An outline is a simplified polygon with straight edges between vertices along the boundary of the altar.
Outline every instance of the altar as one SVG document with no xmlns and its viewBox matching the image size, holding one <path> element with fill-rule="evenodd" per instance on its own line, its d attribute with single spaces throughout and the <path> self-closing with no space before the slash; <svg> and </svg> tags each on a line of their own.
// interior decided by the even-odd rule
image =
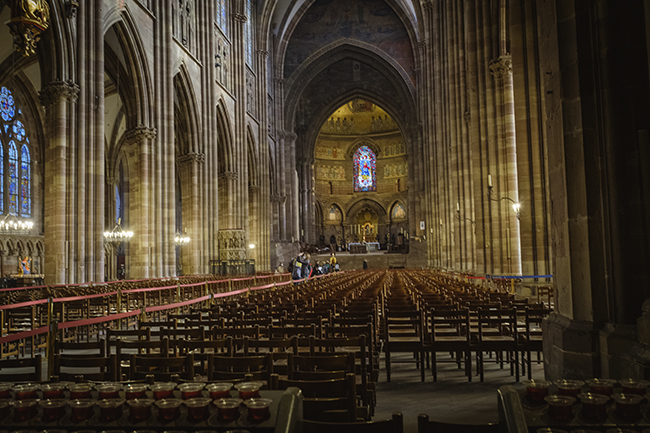
<svg viewBox="0 0 650 433">
<path fill-rule="evenodd" d="M 367 252 L 375 252 L 380 250 L 380 246 L 379 242 L 367 242 L 366 245 Z"/>
<path fill-rule="evenodd" d="M 352 243 L 348 244 L 348 249 L 351 254 L 363 254 L 369 252 L 375 252 L 380 250 L 380 246 L 379 242 L 367 242 L 365 243 Z"/>
</svg>

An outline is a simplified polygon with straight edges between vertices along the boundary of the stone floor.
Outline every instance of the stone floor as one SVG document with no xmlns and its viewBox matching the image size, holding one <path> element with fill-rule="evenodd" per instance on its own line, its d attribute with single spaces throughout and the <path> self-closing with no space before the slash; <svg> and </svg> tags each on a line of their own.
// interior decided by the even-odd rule
<svg viewBox="0 0 650 433">
<path fill-rule="evenodd" d="M 391 382 L 387 382 L 384 367 L 384 361 L 382 356 L 379 381 L 377 385 L 377 406 L 374 420 L 391 418 L 392 413 L 401 412 L 404 417 L 405 433 L 417 433 L 417 415 L 426 413 L 430 419 L 444 422 L 485 424 L 498 422 L 497 401 L 497 391 L 500 386 L 514 383 L 515 379 L 506 365 L 502 371 L 496 363 L 485 364 L 485 382 L 479 382 L 479 378 L 475 376 L 468 382 L 462 371 L 457 369 L 455 364 L 451 363 L 438 364 L 438 382 L 433 382 L 430 370 L 426 370 L 426 381 L 421 383 L 420 374 L 414 363 L 393 363 Z M 543 364 L 533 364 L 533 378 L 544 379 Z M 409 355 L 393 355 L 393 359 L 406 359 Z"/>
</svg>

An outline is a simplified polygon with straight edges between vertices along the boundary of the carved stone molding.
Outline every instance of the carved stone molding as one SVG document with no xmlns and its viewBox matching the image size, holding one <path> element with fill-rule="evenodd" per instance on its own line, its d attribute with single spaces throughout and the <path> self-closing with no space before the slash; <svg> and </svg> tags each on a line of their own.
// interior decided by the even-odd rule
<svg viewBox="0 0 650 433">
<path fill-rule="evenodd" d="M 466 111 L 464 114 L 464 118 L 466 123 L 469 124 L 471 123 L 471 115 L 470 111 Z"/>
<path fill-rule="evenodd" d="M 201 153 L 197 153 L 191 152 L 189 153 L 178 157 L 178 163 L 183 165 L 188 164 L 195 163 L 193 162 L 202 163 L 205 161 L 205 155 Z"/>
<path fill-rule="evenodd" d="M 498 79 L 503 78 L 507 76 L 512 76 L 512 61 L 510 56 L 502 56 L 497 59 L 490 62 L 489 68 L 493 76 Z"/>
<path fill-rule="evenodd" d="M 286 132 L 285 130 L 285 138 L 289 140 L 293 141 L 297 140 L 298 137 L 296 133 L 292 132 Z"/>
<path fill-rule="evenodd" d="M 248 17 L 245 14 L 235 13 L 232 15 L 234 20 L 239 22 L 241 23 L 245 23 L 248 21 Z"/>
<path fill-rule="evenodd" d="M 223 182 L 231 180 L 232 181 L 236 181 L 238 178 L 238 173 L 234 172 L 223 172 L 218 174 L 218 180 L 219 182 Z"/>
<path fill-rule="evenodd" d="M 265 57 L 268 56 L 269 52 L 266 50 L 259 49 L 258 48 L 257 53 L 260 55 Z"/>
<path fill-rule="evenodd" d="M 113 186 L 118 185 L 119 181 L 119 180 L 117 177 L 113 176 L 106 176 L 105 179 L 106 184 L 110 186 Z"/>
<path fill-rule="evenodd" d="M 273 81 L 275 84 L 282 85 L 284 84 L 285 80 L 284 78 L 279 78 L 277 77 L 273 79 Z"/>
<path fill-rule="evenodd" d="M 247 246 L 246 239 L 246 234 L 244 230 L 229 230 L 219 230 L 218 235 L 219 254 L 220 260 L 246 260 L 246 250 Z"/>
<path fill-rule="evenodd" d="M 137 144 L 142 142 L 145 140 L 153 140 L 157 137 L 157 132 L 156 128 L 148 127 L 142 125 L 141 125 L 129 130 L 124 133 L 125 139 L 126 144 Z"/>
<path fill-rule="evenodd" d="M 250 186 L 249 184 L 249 192 L 252 193 L 260 193 L 262 188 L 258 185 L 251 184 Z"/>
<path fill-rule="evenodd" d="M 43 106 L 48 107 L 62 101 L 76 102 L 80 88 L 78 85 L 70 80 L 67 81 L 58 81 L 52 82 L 45 87 L 39 93 L 39 98 Z"/>
<path fill-rule="evenodd" d="M 282 204 L 286 203 L 286 199 L 287 199 L 286 195 L 272 195 L 271 197 L 271 201 L 275 203 Z"/>
</svg>

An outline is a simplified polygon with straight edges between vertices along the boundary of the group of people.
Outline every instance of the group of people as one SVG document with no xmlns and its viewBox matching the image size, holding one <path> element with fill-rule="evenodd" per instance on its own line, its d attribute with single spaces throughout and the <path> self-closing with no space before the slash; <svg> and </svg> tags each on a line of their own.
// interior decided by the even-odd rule
<svg viewBox="0 0 650 433">
<path fill-rule="evenodd" d="M 334 253 L 332 253 L 328 261 L 321 262 L 317 261 L 312 266 L 310 259 L 310 255 L 302 252 L 292 260 L 287 269 L 287 271 L 291 273 L 292 279 L 294 281 L 338 271 L 340 268 Z M 284 268 L 282 262 L 276 271 L 276 273 L 284 273 Z"/>
</svg>

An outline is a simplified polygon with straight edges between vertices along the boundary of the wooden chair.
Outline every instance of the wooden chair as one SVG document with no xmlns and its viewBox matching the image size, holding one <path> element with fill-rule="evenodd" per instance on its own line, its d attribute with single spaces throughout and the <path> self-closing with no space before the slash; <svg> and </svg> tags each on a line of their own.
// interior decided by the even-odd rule
<svg viewBox="0 0 650 433">
<path fill-rule="evenodd" d="M 272 358 L 274 366 L 274 372 L 285 376 L 288 374 L 287 361 L 289 353 L 297 354 L 297 337 L 291 337 L 287 338 L 263 339 L 250 339 L 246 338 L 244 341 L 244 356 L 258 355 L 265 354 L 270 354 Z"/>
<path fill-rule="evenodd" d="M 194 354 L 195 372 L 197 374 L 208 376 L 208 359 L 210 354 L 217 354 L 220 356 L 233 356 L 233 340 L 231 336 L 224 339 L 212 340 L 181 340 L 180 351 L 180 355 L 184 356 L 190 354 Z"/>
<path fill-rule="evenodd" d="M 58 377 L 59 381 L 72 381 L 76 382 L 93 381 L 119 381 L 121 375 L 119 366 L 116 355 L 111 355 L 104 357 L 67 357 L 55 354 L 53 375 Z"/>
<path fill-rule="evenodd" d="M 125 330 L 107 329 L 106 334 L 107 354 L 116 353 L 116 347 L 118 339 L 127 340 L 131 340 L 146 341 L 151 340 L 151 333 L 149 328 L 145 328 L 141 329 L 131 329 Z"/>
<path fill-rule="evenodd" d="M 545 308 L 527 308 L 525 311 L 525 328 L 524 335 L 520 336 L 520 341 L 523 346 L 522 351 L 522 363 L 523 373 L 526 374 L 526 368 L 528 379 L 531 379 L 532 375 L 531 366 L 532 368 L 532 352 L 537 352 L 537 362 L 540 363 L 540 354 L 543 350 L 542 329 L 542 321 L 553 311 Z"/>
<path fill-rule="evenodd" d="M 425 414 L 420 414 L 418 417 L 418 433 L 497 433 L 501 432 L 499 424 L 455 424 L 429 420 L 429 416 Z"/>
<path fill-rule="evenodd" d="M 517 311 L 514 309 L 503 309 L 499 310 L 489 309 L 478 309 L 478 340 L 474 350 L 476 351 L 477 368 L 481 381 L 484 381 L 484 352 L 497 352 L 497 362 L 499 362 L 502 369 L 504 363 L 503 352 L 507 353 L 508 357 L 507 361 L 510 365 L 511 375 L 515 375 L 516 381 L 519 381 L 519 375 L 518 354 L 519 346 L 517 327 Z"/>
<path fill-rule="evenodd" d="M 41 355 L 37 355 L 32 358 L 6 359 L 0 360 L 0 382 L 40 382 L 43 380 L 42 373 L 42 362 Z"/>
<path fill-rule="evenodd" d="M 129 380 L 141 380 L 152 374 L 155 381 L 162 381 L 169 382 L 176 376 L 180 379 L 189 381 L 194 379 L 194 357 L 192 353 L 185 356 L 173 357 L 165 357 L 143 356 L 132 354 L 130 358 Z"/>
<path fill-rule="evenodd" d="M 268 352 L 267 354 L 258 356 L 238 356 L 232 357 L 218 356 L 214 354 L 209 354 L 208 359 L 208 381 L 224 380 L 235 381 L 262 380 L 268 382 L 273 371 L 273 356 Z"/>
<path fill-rule="evenodd" d="M 425 366 L 424 362 L 425 354 L 425 333 L 423 316 L 421 310 L 408 310 L 395 311 L 385 310 L 383 320 L 384 349 L 387 381 L 391 380 L 391 371 L 392 353 L 406 352 L 414 354 L 414 360 L 421 373 L 421 379 L 424 383 L 425 377 Z"/>
<path fill-rule="evenodd" d="M 84 342 L 61 342 L 57 340 L 55 343 L 54 353 L 66 357 L 84 357 L 88 358 L 95 357 L 105 357 L 107 351 L 106 346 L 106 342 L 103 338 L 98 341 Z"/>
<path fill-rule="evenodd" d="M 349 373 L 355 374 L 355 356 L 354 352 L 348 352 L 344 354 L 322 354 L 319 356 L 309 356 L 295 355 L 292 353 L 288 353 L 288 378 L 294 380 L 324 380 L 324 379 L 345 377 L 345 375 Z"/>
<path fill-rule="evenodd" d="M 357 404 L 356 381 L 354 374 L 348 373 L 345 377 L 341 378 L 325 380 L 276 380 L 278 375 L 274 375 L 271 388 L 284 390 L 290 387 L 297 387 L 303 392 L 303 419 L 318 421 L 326 420 L 344 422 L 357 422 Z"/>
<path fill-rule="evenodd" d="M 303 420 L 303 433 L 330 433 L 334 432 L 339 433 L 404 433 L 403 422 L 403 417 L 401 413 L 392 414 L 392 419 L 367 422 L 353 422 L 349 423 L 323 422 Z"/>
<path fill-rule="evenodd" d="M 470 382 L 472 377 L 471 360 L 471 350 L 470 345 L 471 341 L 470 320 L 469 309 L 440 309 L 432 308 L 430 315 L 430 323 L 431 329 L 429 335 L 430 336 L 428 349 L 431 351 L 431 363 L 433 380 L 437 382 L 437 362 L 446 362 L 438 359 L 438 353 L 452 353 L 453 357 L 450 361 L 456 363 L 459 368 L 464 364 L 466 376 Z"/>
</svg>

